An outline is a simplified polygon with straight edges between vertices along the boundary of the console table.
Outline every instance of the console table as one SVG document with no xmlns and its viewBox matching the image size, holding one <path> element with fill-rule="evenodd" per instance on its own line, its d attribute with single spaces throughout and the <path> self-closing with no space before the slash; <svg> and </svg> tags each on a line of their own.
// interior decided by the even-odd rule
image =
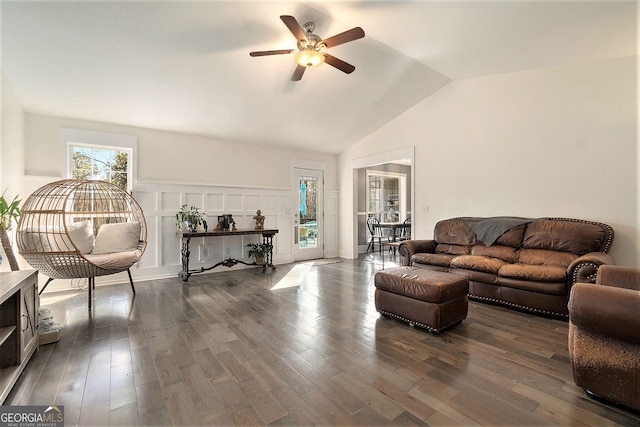
<svg viewBox="0 0 640 427">
<path fill-rule="evenodd" d="M 211 267 L 189 270 L 189 259 L 190 253 L 189 246 L 191 237 L 217 237 L 228 236 L 251 235 L 262 235 L 262 242 L 270 245 L 271 249 L 262 266 L 263 273 L 269 265 L 274 271 L 276 268 L 273 264 L 273 237 L 278 233 L 278 229 L 264 229 L 260 230 L 252 229 L 240 229 L 233 231 L 217 231 L 195 232 L 181 232 L 181 239 L 182 242 L 181 247 L 182 269 L 178 275 L 183 281 L 188 281 L 190 274 L 201 273 L 213 269 L 221 265 L 228 267 L 232 267 L 239 263 L 247 265 L 258 265 L 255 261 L 251 264 L 238 259 L 229 258 L 217 263 Z"/>
</svg>

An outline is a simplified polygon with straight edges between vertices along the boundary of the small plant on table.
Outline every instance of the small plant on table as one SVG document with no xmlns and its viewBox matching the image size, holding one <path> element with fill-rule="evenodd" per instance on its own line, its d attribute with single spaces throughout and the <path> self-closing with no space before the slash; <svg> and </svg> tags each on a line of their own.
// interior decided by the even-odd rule
<svg viewBox="0 0 640 427">
<path fill-rule="evenodd" d="M 179 231 L 185 231 L 183 228 L 186 222 L 186 231 L 195 232 L 196 232 L 199 225 L 202 225 L 207 232 L 207 222 L 204 217 L 205 215 L 204 213 L 200 212 L 198 208 L 194 206 L 189 207 L 185 203 L 180 209 L 176 215 L 176 225 Z"/>
<path fill-rule="evenodd" d="M 257 265 L 264 265 L 266 260 L 272 249 L 272 245 L 268 243 L 250 243 L 246 245 L 249 248 L 248 253 L 248 257 L 254 257 L 255 261 Z"/>
</svg>

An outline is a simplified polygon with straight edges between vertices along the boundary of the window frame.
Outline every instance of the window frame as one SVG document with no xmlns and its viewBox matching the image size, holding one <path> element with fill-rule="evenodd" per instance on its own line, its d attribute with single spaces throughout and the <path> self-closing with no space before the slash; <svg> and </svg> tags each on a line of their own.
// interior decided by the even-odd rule
<svg viewBox="0 0 640 427">
<path fill-rule="evenodd" d="M 137 137 L 130 135 L 62 128 L 60 134 L 60 141 L 64 159 L 61 173 L 61 177 L 72 178 L 73 158 L 73 147 L 79 147 L 121 151 L 127 152 L 128 157 L 127 166 L 127 191 L 131 193 L 135 187 L 137 182 Z"/>
</svg>

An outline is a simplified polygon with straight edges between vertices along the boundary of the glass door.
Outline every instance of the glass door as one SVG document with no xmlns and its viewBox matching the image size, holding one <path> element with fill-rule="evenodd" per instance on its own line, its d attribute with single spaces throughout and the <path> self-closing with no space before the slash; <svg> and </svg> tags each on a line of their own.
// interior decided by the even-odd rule
<svg viewBox="0 0 640 427">
<path fill-rule="evenodd" d="M 322 258 L 324 256 L 323 233 L 323 172 L 319 170 L 303 169 L 295 168 L 297 202 L 297 211 L 294 215 L 294 261 Z"/>
</svg>

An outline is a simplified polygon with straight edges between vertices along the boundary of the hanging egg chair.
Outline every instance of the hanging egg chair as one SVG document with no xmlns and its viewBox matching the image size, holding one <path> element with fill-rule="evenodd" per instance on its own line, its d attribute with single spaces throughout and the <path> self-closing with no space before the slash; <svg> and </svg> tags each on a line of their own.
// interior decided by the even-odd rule
<svg viewBox="0 0 640 427">
<path fill-rule="evenodd" d="M 34 268 L 49 278 L 40 292 L 54 279 L 70 279 L 87 278 L 89 282 L 88 307 L 92 305 L 92 291 L 95 287 L 95 277 L 127 271 L 133 293 L 135 289 L 129 268 L 142 258 L 146 245 L 146 222 L 141 207 L 130 194 L 113 184 L 103 181 L 68 179 L 50 183 L 41 187 L 28 197 L 24 203 L 17 230 L 17 245 L 21 256 Z"/>
</svg>

